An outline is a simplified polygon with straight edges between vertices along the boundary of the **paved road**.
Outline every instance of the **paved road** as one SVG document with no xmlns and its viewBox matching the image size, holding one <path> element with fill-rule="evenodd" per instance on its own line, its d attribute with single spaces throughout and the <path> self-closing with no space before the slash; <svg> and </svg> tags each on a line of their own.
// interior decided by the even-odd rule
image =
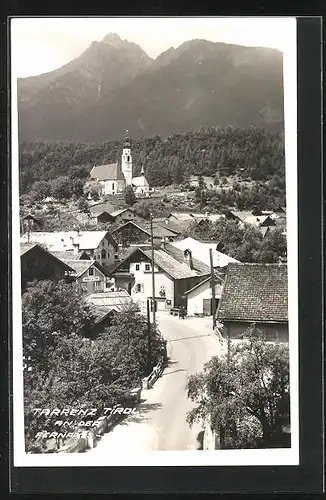
<svg viewBox="0 0 326 500">
<path fill-rule="evenodd" d="M 160 313 L 157 319 L 161 332 L 168 342 L 168 352 L 170 361 L 162 376 L 150 390 L 143 390 L 141 396 L 142 400 L 138 415 L 131 416 L 102 437 L 95 448 L 91 449 L 86 453 L 101 454 L 117 447 L 121 450 L 132 451 L 173 450 L 194 450 L 199 449 L 198 435 L 201 430 L 201 426 L 196 424 L 191 429 L 186 421 L 187 412 L 192 408 L 192 402 L 187 397 L 185 388 L 188 376 L 202 370 L 204 364 L 213 356 L 219 353 L 219 343 L 213 333 L 210 318 L 188 318 L 181 320 L 164 313 Z"/>
</svg>

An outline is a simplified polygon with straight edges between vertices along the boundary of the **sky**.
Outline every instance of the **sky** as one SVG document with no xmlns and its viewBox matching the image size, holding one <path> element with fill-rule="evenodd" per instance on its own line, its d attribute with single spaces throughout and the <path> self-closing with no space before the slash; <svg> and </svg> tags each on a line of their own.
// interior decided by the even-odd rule
<svg viewBox="0 0 326 500">
<path fill-rule="evenodd" d="M 11 23 L 11 54 L 13 71 L 17 77 L 31 76 L 47 72 L 57 68 L 77 57 L 94 41 L 101 41 L 107 33 L 116 33 L 122 38 L 138 44 L 150 57 L 155 58 L 161 53 L 171 47 L 176 48 L 184 42 L 193 39 L 204 39 L 215 42 L 231 43 L 248 46 L 257 46 L 275 48 L 283 52 L 287 50 L 289 25 L 295 23 L 295 18 L 272 18 L 268 17 L 252 18 L 223 18 L 213 17 L 201 18 L 164 17 L 149 18 L 120 18 L 12 18 Z"/>
</svg>

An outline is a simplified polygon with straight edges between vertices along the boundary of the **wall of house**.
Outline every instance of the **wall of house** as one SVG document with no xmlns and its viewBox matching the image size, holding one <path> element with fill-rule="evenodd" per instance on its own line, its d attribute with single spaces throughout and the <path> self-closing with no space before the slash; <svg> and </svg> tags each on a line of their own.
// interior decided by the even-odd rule
<svg viewBox="0 0 326 500">
<path fill-rule="evenodd" d="M 27 283 L 35 279 L 40 280 L 49 279 L 56 280 L 65 279 L 65 269 L 57 260 L 37 249 L 34 249 L 21 256 L 21 276 L 22 288 L 24 289 Z"/>
<path fill-rule="evenodd" d="M 185 292 L 192 288 L 197 284 L 202 281 L 203 281 L 204 277 L 202 276 L 194 276 L 196 277 L 192 277 L 184 279 L 179 280 L 175 280 L 174 287 L 174 307 L 186 306 L 187 304 L 187 300 L 186 295 L 184 295 Z"/>
<path fill-rule="evenodd" d="M 123 180 L 104 180 L 106 181 L 102 181 L 103 189 L 103 194 L 107 195 L 120 193 L 124 191 L 125 187 L 125 181 Z"/>
<path fill-rule="evenodd" d="M 89 269 L 84 272 L 77 280 L 78 285 L 80 286 L 82 290 L 88 294 L 92 293 L 106 290 L 106 278 L 104 274 L 96 268 L 93 264 Z"/>
<path fill-rule="evenodd" d="M 262 331 L 265 335 L 267 341 L 273 341 L 288 342 L 289 338 L 288 331 L 288 324 L 276 323 L 278 324 L 262 324 L 256 323 L 256 327 Z M 250 327 L 250 323 L 242 322 L 224 322 L 223 335 L 227 336 L 227 332 L 228 330 L 231 339 L 234 338 L 234 339 L 238 338 Z"/>
<path fill-rule="evenodd" d="M 134 212 L 129 209 L 118 215 L 114 218 L 114 222 L 117 224 L 125 223 L 131 220 L 135 220 L 136 218 Z"/>
<path fill-rule="evenodd" d="M 204 310 L 203 305 L 203 299 L 212 299 L 212 288 L 209 280 L 207 282 L 197 288 L 192 292 L 187 295 L 187 312 L 188 316 L 192 316 L 196 314 L 203 314 Z M 221 285 L 215 283 L 215 298 L 220 300 L 221 292 Z"/>
<path fill-rule="evenodd" d="M 130 272 L 134 274 L 134 282 L 131 294 L 134 301 L 138 303 L 141 309 L 146 307 L 146 301 L 148 297 L 152 297 L 152 279 L 151 264 L 147 262 L 134 262 L 130 264 Z M 166 300 L 170 300 L 173 305 L 174 298 L 174 283 L 171 277 L 162 271 L 161 272 L 157 266 L 154 267 L 155 275 L 155 297 L 163 298 Z M 165 308 L 165 301 L 160 301 L 160 309 Z M 147 271 L 145 265 L 149 266 Z M 165 292 L 165 296 L 163 295 L 163 291 Z M 139 269 L 136 267 L 139 266 Z"/>
<path fill-rule="evenodd" d="M 104 266 L 109 266 L 115 263 L 115 257 L 116 249 L 107 238 L 103 238 L 96 250 L 85 250 L 88 256 L 97 261 Z M 105 253 L 101 254 L 103 250 Z"/>
</svg>

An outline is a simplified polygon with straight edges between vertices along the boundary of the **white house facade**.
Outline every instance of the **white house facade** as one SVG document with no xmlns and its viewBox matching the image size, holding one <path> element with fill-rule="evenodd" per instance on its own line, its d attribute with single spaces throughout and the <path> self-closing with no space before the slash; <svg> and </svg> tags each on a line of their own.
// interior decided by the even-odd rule
<svg viewBox="0 0 326 500">
<path fill-rule="evenodd" d="M 211 278 L 209 277 L 191 289 L 185 292 L 187 299 L 187 316 L 205 315 L 212 315 L 212 289 Z M 221 295 L 221 283 L 215 283 L 215 290 L 216 308 L 220 300 Z"/>
</svg>

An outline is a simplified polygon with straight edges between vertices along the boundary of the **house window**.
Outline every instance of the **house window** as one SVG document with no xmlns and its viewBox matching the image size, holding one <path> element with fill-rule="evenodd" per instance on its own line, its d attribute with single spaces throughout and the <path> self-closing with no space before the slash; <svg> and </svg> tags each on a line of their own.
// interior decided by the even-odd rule
<svg viewBox="0 0 326 500">
<path fill-rule="evenodd" d="M 150 271 L 150 264 L 145 264 L 145 271 Z"/>
<path fill-rule="evenodd" d="M 136 286 L 136 291 L 139 292 L 143 292 L 144 288 L 143 284 L 138 283 Z"/>
<path fill-rule="evenodd" d="M 89 276 L 94 276 L 94 268 L 90 267 L 89 270 Z"/>
<path fill-rule="evenodd" d="M 135 268 L 136 266 L 136 271 L 139 271 L 140 270 L 140 266 L 141 265 L 137 264 L 136 264 Z"/>
<path fill-rule="evenodd" d="M 94 282 L 95 288 L 96 290 L 97 288 L 97 290 L 101 288 L 101 282 L 100 281 L 96 281 Z"/>
<path fill-rule="evenodd" d="M 101 252 L 101 257 L 102 259 L 106 259 L 107 257 L 106 250 L 103 249 Z"/>
<path fill-rule="evenodd" d="M 128 154 L 127 158 L 127 162 L 131 161 L 130 160 L 130 156 Z"/>
</svg>

